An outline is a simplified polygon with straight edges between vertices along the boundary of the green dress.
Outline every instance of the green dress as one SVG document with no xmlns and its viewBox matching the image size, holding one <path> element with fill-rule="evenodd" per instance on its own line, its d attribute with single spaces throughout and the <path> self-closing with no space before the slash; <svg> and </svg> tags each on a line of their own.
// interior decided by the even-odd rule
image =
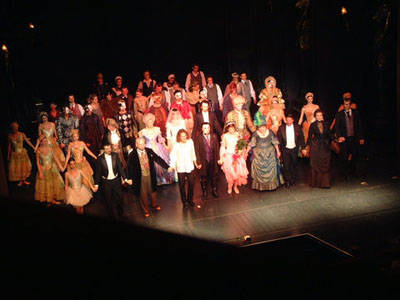
<svg viewBox="0 0 400 300">
<path fill-rule="evenodd" d="M 249 144 L 250 147 L 253 147 L 253 159 L 251 164 L 252 188 L 253 189 L 261 191 L 270 190 L 276 190 L 279 186 L 279 175 L 276 155 L 276 151 L 274 146 L 280 144 L 272 130 L 268 129 L 268 135 L 265 137 L 261 137 L 257 130 L 253 135 Z"/>
</svg>

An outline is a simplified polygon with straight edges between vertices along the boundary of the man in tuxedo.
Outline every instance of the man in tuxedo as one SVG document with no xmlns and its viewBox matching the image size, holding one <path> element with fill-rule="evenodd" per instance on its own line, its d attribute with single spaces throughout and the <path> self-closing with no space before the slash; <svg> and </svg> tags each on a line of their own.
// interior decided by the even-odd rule
<svg viewBox="0 0 400 300">
<path fill-rule="evenodd" d="M 343 169 L 346 180 L 347 181 L 351 180 L 351 176 L 356 175 L 357 169 L 357 161 L 360 149 L 360 145 L 364 144 L 362 125 L 359 113 L 356 109 L 351 108 L 352 101 L 350 93 L 344 94 L 343 107 L 344 109 L 336 113 L 335 120 L 335 131 L 340 143 L 340 154 L 343 164 L 344 164 Z"/>
<path fill-rule="evenodd" d="M 196 136 L 194 145 L 197 162 L 199 165 L 200 180 L 202 191 L 202 195 L 203 200 L 207 200 L 207 191 L 208 179 L 210 179 L 212 194 L 217 199 L 219 196 L 217 192 L 216 183 L 218 171 L 219 143 L 218 139 L 215 133 L 212 133 L 210 123 L 205 122 L 201 125 L 202 133 Z"/>
<path fill-rule="evenodd" d="M 146 147 L 146 142 L 144 138 L 140 137 L 135 141 L 136 149 L 131 150 L 128 156 L 128 176 L 133 182 L 133 190 L 137 197 L 139 198 L 142 209 L 146 218 L 150 217 L 148 202 L 148 196 L 150 195 L 153 209 L 158 211 L 162 208 L 157 204 L 156 195 L 157 181 L 156 172 L 154 164 L 155 163 L 168 170 L 168 172 L 173 172 L 173 168 L 171 167 L 151 149 Z"/>
<path fill-rule="evenodd" d="M 96 191 L 101 183 L 102 191 L 106 206 L 107 212 L 110 218 L 115 219 L 118 217 L 123 218 L 123 198 L 122 181 L 131 185 L 132 181 L 127 179 L 118 154 L 113 152 L 110 144 L 107 143 L 103 145 L 104 153 L 99 156 L 97 160 L 94 182 Z"/>
<path fill-rule="evenodd" d="M 206 122 L 207 123 L 209 123 L 211 131 L 217 134 L 220 140 L 220 138 L 222 134 L 222 130 L 220 124 L 217 119 L 215 113 L 210 111 L 209 103 L 206 99 L 201 102 L 201 111 L 196 114 L 194 119 L 194 123 L 193 136 L 195 137 L 200 134 L 201 134 L 202 130 L 202 124 Z"/>
<path fill-rule="evenodd" d="M 283 124 L 279 127 L 277 135 L 280 145 L 279 143 L 280 150 L 282 154 L 283 164 L 283 173 L 287 188 L 295 185 L 295 168 L 297 164 L 298 160 L 298 154 L 299 146 L 301 147 L 303 154 L 306 154 L 304 136 L 301 127 L 296 123 L 294 123 L 294 117 L 290 112 L 286 117 L 286 124 Z"/>
</svg>

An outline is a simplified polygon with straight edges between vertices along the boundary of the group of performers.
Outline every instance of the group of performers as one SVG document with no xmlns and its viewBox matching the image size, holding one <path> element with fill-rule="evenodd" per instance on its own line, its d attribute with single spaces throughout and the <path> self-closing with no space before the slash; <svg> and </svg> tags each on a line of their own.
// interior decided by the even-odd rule
<svg viewBox="0 0 400 300">
<path fill-rule="evenodd" d="M 10 125 L 8 154 L 9 166 L 9 180 L 18 182 L 18 186 L 30 184 L 27 180 L 31 173 L 32 167 L 27 151 L 23 146 L 24 141 L 35 151 L 37 170 L 35 186 L 35 199 L 49 205 L 63 202 L 73 205 L 79 213 L 83 213 L 83 208 L 99 188 L 110 218 L 123 218 L 123 185 L 138 197 L 145 217 L 150 217 L 151 210 L 157 211 L 161 209 L 157 202 L 156 191 L 158 186 L 178 182 L 182 203 L 185 208 L 194 206 L 193 195 L 195 176 L 199 178 L 203 200 L 208 199 L 208 184 L 214 197 L 218 199 L 217 182 L 219 168 L 225 174 L 228 194 L 240 193 L 239 187 L 247 184 L 250 173 L 252 179 L 251 188 L 260 191 L 272 191 L 281 186 L 291 187 L 295 185 L 295 171 L 299 157 L 308 157 L 311 163 L 311 187 L 329 188 L 331 184 L 330 159 L 332 149 L 339 151 L 342 158 L 346 179 L 354 175 L 360 145 L 364 143 L 360 117 L 350 93 L 343 94 L 343 104 L 339 109 L 332 124 L 328 124 L 320 107 L 314 103 L 314 93 L 307 93 L 298 124 L 292 113 L 286 112 L 285 101 L 274 77 L 270 76 L 265 79 L 265 87 L 257 98 L 252 84 L 245 73 L 232 75 L 232 82 L 228 84 L 223 95 L 220 85 L 214 83 L 212 76 L 205 77 L 195 64 L 191 73 L 186 77 L 186 89 L 180 87 L 173 74 L 162 84 L 150 78 L 150 72 L 146 71 L 133 98 L 120 75 L 115 78 L 116 85 L 111 88 L 104 81 L 102 74 L 98 74 L 94 89 L 84 107 L 77 103 L 73 95 L 68 95 L 68 102 L 59 114 L 56 104 L 52 102 L 50 112 L 41 112 L 37 143 L 33 145 L 15 122 Z M 252 118 L 250 111 L 250 106 L 253 101 L 260 107 Z"/>
</svg>

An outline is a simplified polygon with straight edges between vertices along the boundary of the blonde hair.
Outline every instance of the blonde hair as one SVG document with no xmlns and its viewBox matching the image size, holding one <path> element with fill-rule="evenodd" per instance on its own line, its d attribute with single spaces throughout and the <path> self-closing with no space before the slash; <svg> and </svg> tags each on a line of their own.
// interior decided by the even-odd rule
<svg viewBox="0 0 400 300">
<path fill-rule="evenodd" d="M 106 120 L 106 124 L 107 126 L 110 125 L 116 128 L 117 128 L 119 127 L 116 121 L 114 120 L 116 119 L 111 118 L 107 118 Z"/>
<path fill-rule="evenodd" d="M 155 115 L 151 113 L 146 113 L 145 115 L 144 113 L 143 119 L 142 119 L 144 123 L 146 123 L 148 119 L 152 118 L 155 122 Z"/>
<path fill-rule="evenodd" d="M 243 104 L 246 103 L 246 99 L 243 96 L 239 95 L 233 99 L 233 104 L 234 106 L 239 104 Z"/>
</svg>

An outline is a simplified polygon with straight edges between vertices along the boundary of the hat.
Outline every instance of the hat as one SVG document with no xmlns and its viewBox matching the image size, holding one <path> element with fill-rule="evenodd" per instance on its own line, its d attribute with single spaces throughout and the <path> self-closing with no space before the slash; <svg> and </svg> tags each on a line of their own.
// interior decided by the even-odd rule
<svg viewBox="0 0 400 300">
<path fill-rule="evenodd" d="M 115 79 L 116 82 L 118 79 L 122 80 L 122 77 L 120 76 L 116 76 Z"/>
<path fill-rule="evenodd" d="M 343 99 L 352 99 L 352 94 L 349 92 L 347 92 L 343 94 Z"/>
<path fill-rule="evenodd" d="M 314 94 L 312 92 L 308 92 L 307 94 L 306 92 L 305 99 L 306 99 L 311 96 L 312 97 L 314 97 Z"/>
<path fill-rule="evenodd" d="M 246 103 L 246 99 L 242 96 L 238 95 L 240 96 L 235 97 L 233 100 L 233 105 L 242 104 Z"/>
<path fill-rule="evenodd" d="M 175 78 L 175 74 L 172 74 L 168 75 L 168 80 L 172 78 Z"/>
<path fill-rule="evenodd" d="M 262 114 L 261 114 L 260 118 L 256 113 L 256 115 L 254 119 L 253 124 L 258 127 L 261 126 L 265 125 L 267 124 L 265 118 Z"/>
</svg>

